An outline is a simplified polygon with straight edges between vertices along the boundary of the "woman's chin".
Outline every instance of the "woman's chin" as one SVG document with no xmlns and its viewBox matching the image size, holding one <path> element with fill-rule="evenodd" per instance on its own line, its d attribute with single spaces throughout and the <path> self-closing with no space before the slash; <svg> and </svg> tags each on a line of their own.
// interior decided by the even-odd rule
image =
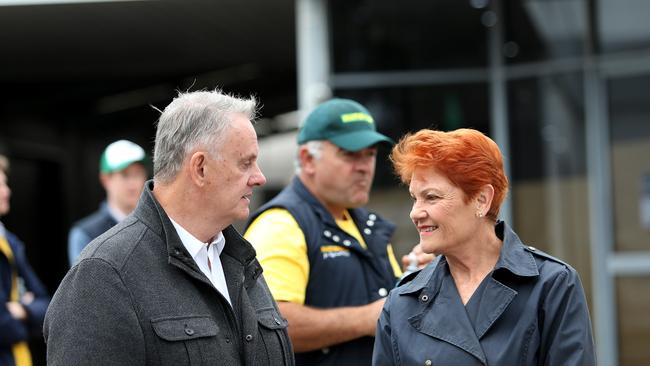
<svg viewBox="0 0 650 366">
<path fill-rule="evenodd" d="M 437 255 L 441 253 L 440 252 L 441 247 L 438 243 L 434 243 L 425 241 L 420 241 L 421 248 L 424 253 Z"/>
</svg>

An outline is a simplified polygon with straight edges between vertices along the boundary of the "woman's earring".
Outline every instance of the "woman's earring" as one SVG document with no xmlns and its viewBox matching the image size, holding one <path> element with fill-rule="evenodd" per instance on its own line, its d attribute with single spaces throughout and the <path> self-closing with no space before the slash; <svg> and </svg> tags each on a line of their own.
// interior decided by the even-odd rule
<svg viewBox="0 0 650 366">
<path fill-rule="evenodd" d="M 483 217 L 483 213 L 479 211 L 477 211 L 476 215 L 478 218 L 482 218 Z"/>
</svg>

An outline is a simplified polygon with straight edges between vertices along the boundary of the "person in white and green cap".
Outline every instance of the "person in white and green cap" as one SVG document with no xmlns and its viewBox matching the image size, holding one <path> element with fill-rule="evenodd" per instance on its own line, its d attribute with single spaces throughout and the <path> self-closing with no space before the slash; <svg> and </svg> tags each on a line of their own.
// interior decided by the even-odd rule
<svg viewBox="0 0 650 366">
<path fill-rule="evenodd" d="M 106 192 L 106 199 L 97 211 L 75 223 L 69 232 L 68 247 L 69 262 L 71 266 L 75 264 L 78 256 L 89 242 L 121 221 L 135 208 L 147 177 L 145 165 L 147 158 L 145 151 L 138 145 L 128 140 L 119 140 L 108 145 L 102 154 L 100 160 L 100 170 L 99 179 Z"/>
</svg>

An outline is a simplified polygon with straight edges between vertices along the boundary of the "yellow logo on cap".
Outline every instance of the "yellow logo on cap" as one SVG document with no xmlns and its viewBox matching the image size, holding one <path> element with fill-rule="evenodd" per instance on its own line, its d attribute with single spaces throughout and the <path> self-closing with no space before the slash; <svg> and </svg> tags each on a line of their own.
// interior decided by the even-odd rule
<svg viewBox="0 0 650 366">
<path fill-rule="evenodd" d="M 343 123 L 360 122 L 366 122 L 371 124 L 375 122 L 374 121 L 373 117 L 365 113 L 357 112 L 353 113 L 349 113 L 341 115 L 341 119 Z"/>
</svg>

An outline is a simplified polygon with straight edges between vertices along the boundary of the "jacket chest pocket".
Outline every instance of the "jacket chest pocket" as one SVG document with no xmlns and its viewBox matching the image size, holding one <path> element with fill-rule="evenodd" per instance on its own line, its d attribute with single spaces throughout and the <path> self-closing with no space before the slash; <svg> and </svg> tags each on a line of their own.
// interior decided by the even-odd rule
<svg viewBox="0 0 650 366">
<path fill-rule="evenodd" d="M 184 316 L 182 317 L 169 317 L 153 319 L 151 323 L 157 338 L 159 360 L 161 365 L 203 365 L 214 364 L 220 361 L 225 361 L 239 353 L 235 350 L 228 351 L 228 346 L 232 346 L 234 342 L 228 342 L 228 337 L 220 332 L 219 328 L 213 318 L 208 316 Z M 227 362 L 224 364 L 235 364 L 239 361 L 234 358 L 232 363 Z"/>
<path fill-rule="evenodd" d="M 280 364 L 285 365 L 293 364 L 293 351 L 288 336 L 287 330 L 288 322 L 273 308 L 263 309 L 257 311 L 258 325 L 261 340 L 258 344 L 258 347 L 263 347 L 262 352 L 258 352 L 258 355 L 265 354 L 268 358 L 267 362 L 258 359 L 259 364 L 272 365 L 276 365 Z"/>
</svg>

